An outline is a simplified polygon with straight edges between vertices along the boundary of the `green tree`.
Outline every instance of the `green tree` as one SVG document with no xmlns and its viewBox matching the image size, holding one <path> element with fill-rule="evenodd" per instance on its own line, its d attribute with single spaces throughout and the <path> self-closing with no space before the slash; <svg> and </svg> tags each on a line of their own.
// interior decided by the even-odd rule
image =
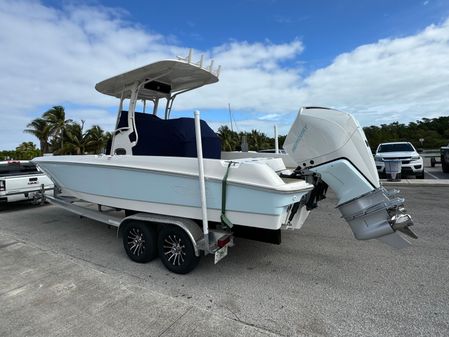
<svg viewBox="0 0 449 337">
<path fill-rule="evenodd" d="M 270 148 L 270 142 L 268 137 L 263 133 L 257 130 L 254 129 L 247 135 L 249 147 L 250 150 L 259 151 L 261 150 Z M 273 139 L 273 143 L 274 145 L 274 141 Z"/>
<path fill-rule="evenodd" d="M 60 106 L 54 106 L 43 114 L 43 118 L 46 120 L 49 125 L 49 129 L 50 134 L 54 139 L 53 146 L 57 146 L 62 149 L 64 146 L 64 133 L 68 126 L 73 121 L 70 119 L 66 119 L 64 107 Z M 55 149 L 52 150 L 55 151 Z"/>
<path fill-rule="evenodd" d="M 279 135 L 278 138 L 278 143 L 280 148 L 282 148 L 283 145 L 287 136 L 285 135 Z M 273 141 L 274 143 L 274 139 L 273 137 Z"/>
<path fill-rule="evenodd" d="M 236 132 L 232 131 L 227 125 L 222 125 L 224 126 L 220 126 L 217 133 L 221 140 L 221 146 L 223 151 L 234 151 L 237 147 L 239 144 L 239 138 Z"/>
<path fill-rule="evenodd" d="M 112 140 L 112 134 L 103 130 L 100 126 L 95 125 L 84 133 L 84 120 L 80 123 L 74 122 L 70 119 L 66 119 L 64 107 L 60 106 L 54 106 L 43 114 L 41 118 L 37 118 L 28 124 L 24 132 L 32 134 L 39 139 L 42 152 L 49 152 L 49 150 L 56 154 L 72 154 L 95 153 L 101 153 L 105 148 L 107 143 Z M 3 151 L 2 158 L 11 158 L 9 154 Z"/>
<path fill-rule="evenodd" d="M 47 153 L 49 149 L 50 126 L 48 122 L 45 119 L 41 118 L 37 118 L 27 125 L 27 128 L 29 129 L 25 129 L 24 132 L 27 133 L 34 135 L 39 140 L 40 144 L 40 149 L 43 153 Z"/>
<path fill-rule="evenodd" d="M 104 150 L 107 142 L 112 136 L 111 132 L 106 133 L 97 125 L 96 125 L 84 132 L 84 125 L 85 121 L 82 120 L 81 123 L 73 122 L 67 125 L 64 134 L 64 147 L 57 152 L 61 154 L 67 154 L 78 155 L 87 153 L 98 154 Z"/>
<path fill-rule="evenodd" d="M 112 135 L 109 133 L 105 133 L 103 129 L 99 126 L 98 125 L 94 125 L 88 130 L 87 131 L 85 135 L 86 139 L 86 148 L 89 152 L 97 154 L 102 152 L 102 151 L 105 147 L 107 142 Z"/>
<path fill-rule="evenodd" d="M 88 142 L 86 135 L 83 131 L 84 126 L 84 122 L 82 119 L 81 124 L 76 122 L 72 122 L 66 125 L 65 127 L 63 147 L 62 147 L 56 152 L 59 154 L 72 154 L 77 155 L 84 154 L 86 151 L 87 142 Z"/>
<path fill-rule="evenodd" d="M 0 160 L 10 160 L 15 159 L 16 153 L 16 151 L 12 150 L 4 150 L 0 151 Z"/>
<path fill-rule="evenodd" d="M 35 157 L 37 157 L 41 155 L 41 151 L 35 147 L 37 146 L 32 142 L 24 142 L 16 148 L 14 159 L 21 160 L 29 160 Z"/>
<path fill-rule="evenodd" d="M 409 141 L 417 148 L 437 148 L 448 143 L 449 141 L 449 116 L 442 116 L 444 117 L 432 118 L 434 119 L 425 118 L 410 123 L 406 125 L 395 122 L 388 124 L 383 124 L 380 126 L 373 126 L 365 127 L 364 130 L 371 147 L 374 152 L 379 144 L 384 142 L 403 141 Z M 420 139 L 424 139 L 423 144 L 421 144 Z"/>
</svg>

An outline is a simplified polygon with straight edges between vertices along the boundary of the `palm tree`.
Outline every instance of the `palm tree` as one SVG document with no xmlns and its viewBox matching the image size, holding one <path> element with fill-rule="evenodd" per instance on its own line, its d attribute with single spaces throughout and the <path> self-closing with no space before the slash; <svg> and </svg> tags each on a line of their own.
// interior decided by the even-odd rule
<svg viewBox="0 0 449 337">
<path fill-rule="evenodd" d="M 251 150 L 259 151 L 267 147 L 268 146 L 267 142 L 268 144 L 267 138 L 265 134 L 253 129 L 248 135 L 248 141 Z"/>
<path fill-rule="evenodd" d="M 221 140 L 222 146 L 222 150 L 225 151 L 234 151 L 239 142 L 238 141 L 238 134 L 233 131 L 226 125 L 222 125 L 224 126 L 220 126 L 217 133 Z"/>
<path fill-rule="evenodd" d="M 86 150 L 87 140 L 86 133 L 83 133 L 84 122 L 82 119 L 81 123 L 73 122 L 66 125 L 64 135 L 65 141 L 64 146 L 57 151 L 58 153 L 63 154 L 75 154 L 77 155 L 84 154 Z"/>
<path fill-rule="evenodd" d="M 105 147 L 108 140 L 109 135 L 107 133 L 105 134 L 104 130 L 98 125 L 93 125 L 86 133 L 86 149 L 90 152 L 92 152 L 96 154 L 100 153 Z"/>
<path fill-rule="evenodd" d="M 23 132 L 31 134 L 38 138 L 40 142 L 40 149 L 42 153 L 47 153 L 49 148 L 50 125 L 48 123 L 45 119 L 41 118 L 37 118 L 27 125 L 28 130 L 27 128 Z"/>
<path fill-rule="evenodd" d="M 64 107 L 60 106 L 54 106 L 43 114 L 43 118 L 46 120 L 49 125 L 50 131 L 50 135 L 51 135 L 60 141 L 60 148 L 64 148 L 64 132 L 69 124 L 72 123 L 72 119 L 65 119 L 65 112 Z"/>
</svg>

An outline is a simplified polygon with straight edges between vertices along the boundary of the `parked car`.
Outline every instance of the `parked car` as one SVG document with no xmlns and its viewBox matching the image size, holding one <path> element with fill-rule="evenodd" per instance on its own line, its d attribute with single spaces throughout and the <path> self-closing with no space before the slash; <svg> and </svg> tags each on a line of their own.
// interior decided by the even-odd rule
<svg viewBox="0 0 449 337">
<path fill-rule="evenodd" d="M 449 143 L 448 146 L 442 147 L 440 149 L 441 158 L 442 170 L 445 173 L 449 173 Z"/>
<path fill-rule="evenodd" d="M 401 176 L 414 175 L 419 179 L 424 179 L 424 169 L 423 160 L 411 143 L 407 142 L 391 142 L 389 143 L 383 143 L 378 146 L 375 156 L 375 164 L 380 177 L 385 177 L 385 160 L 401 160 Z"/>
<path fill-rule="evenodd" d="M 38 197 L 43 185 L 47 193 L 51 193 L 50 191 L 54 188 L 54 184 L 47 176 L 47 175 L 37 169 L 36 165 L 29 161 L 0 161 L 0 206 L 10 202 L 25 200 L 34 200 Z"/>
</svg>

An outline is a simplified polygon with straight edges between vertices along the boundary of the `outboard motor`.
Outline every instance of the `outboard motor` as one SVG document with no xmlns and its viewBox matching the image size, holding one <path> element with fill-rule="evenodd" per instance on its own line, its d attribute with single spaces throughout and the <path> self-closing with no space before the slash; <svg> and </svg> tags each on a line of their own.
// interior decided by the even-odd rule
<svg viewBox="0 0 449 337">
<path fill-rule="evenodd" d="M 376 238 L 396 248 L 401 248 L 410 244 L 399 232 L 416 239 L 418 237 L 409 228 L 413 223 L 410 215 L 406 214 L 403 205 L 405 199 L 394 196 L 400 191 L 389 192 L 381 186 L 373 157 L 368 142 L 362 129 L 356 120 L 348 113 L 326 108 L 312 107 L 305 107 L 300 109 L 297 117 L 288 134 L 284 144 L 284 148 L 289 156 L 295 161 L 303 172 L 309 171 L 319 175 L 324 182 L 336 193 L 338 200 L 337 207 L 351 227 L 355 237 L 360 240 L 366 240 Z"/>
</svg>

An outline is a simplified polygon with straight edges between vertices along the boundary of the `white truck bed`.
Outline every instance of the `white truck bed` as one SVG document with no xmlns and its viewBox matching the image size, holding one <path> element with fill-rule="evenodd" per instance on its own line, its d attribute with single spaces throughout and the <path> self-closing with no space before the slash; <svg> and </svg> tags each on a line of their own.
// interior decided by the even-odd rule
<svg viewBox="0 0 449 337">
<path fill-rule="evenodd" d="M 24 200 L 33 200 L 42 189 L 42 185 L 44 185 L 45 192 L 50 194 L 54 187 L 53 182 L 42 172 L 37 170 L 33 164 L 27 161 L 5 161 L 0 163 L 0 203 L 6 203 Z"/>
</svg>

